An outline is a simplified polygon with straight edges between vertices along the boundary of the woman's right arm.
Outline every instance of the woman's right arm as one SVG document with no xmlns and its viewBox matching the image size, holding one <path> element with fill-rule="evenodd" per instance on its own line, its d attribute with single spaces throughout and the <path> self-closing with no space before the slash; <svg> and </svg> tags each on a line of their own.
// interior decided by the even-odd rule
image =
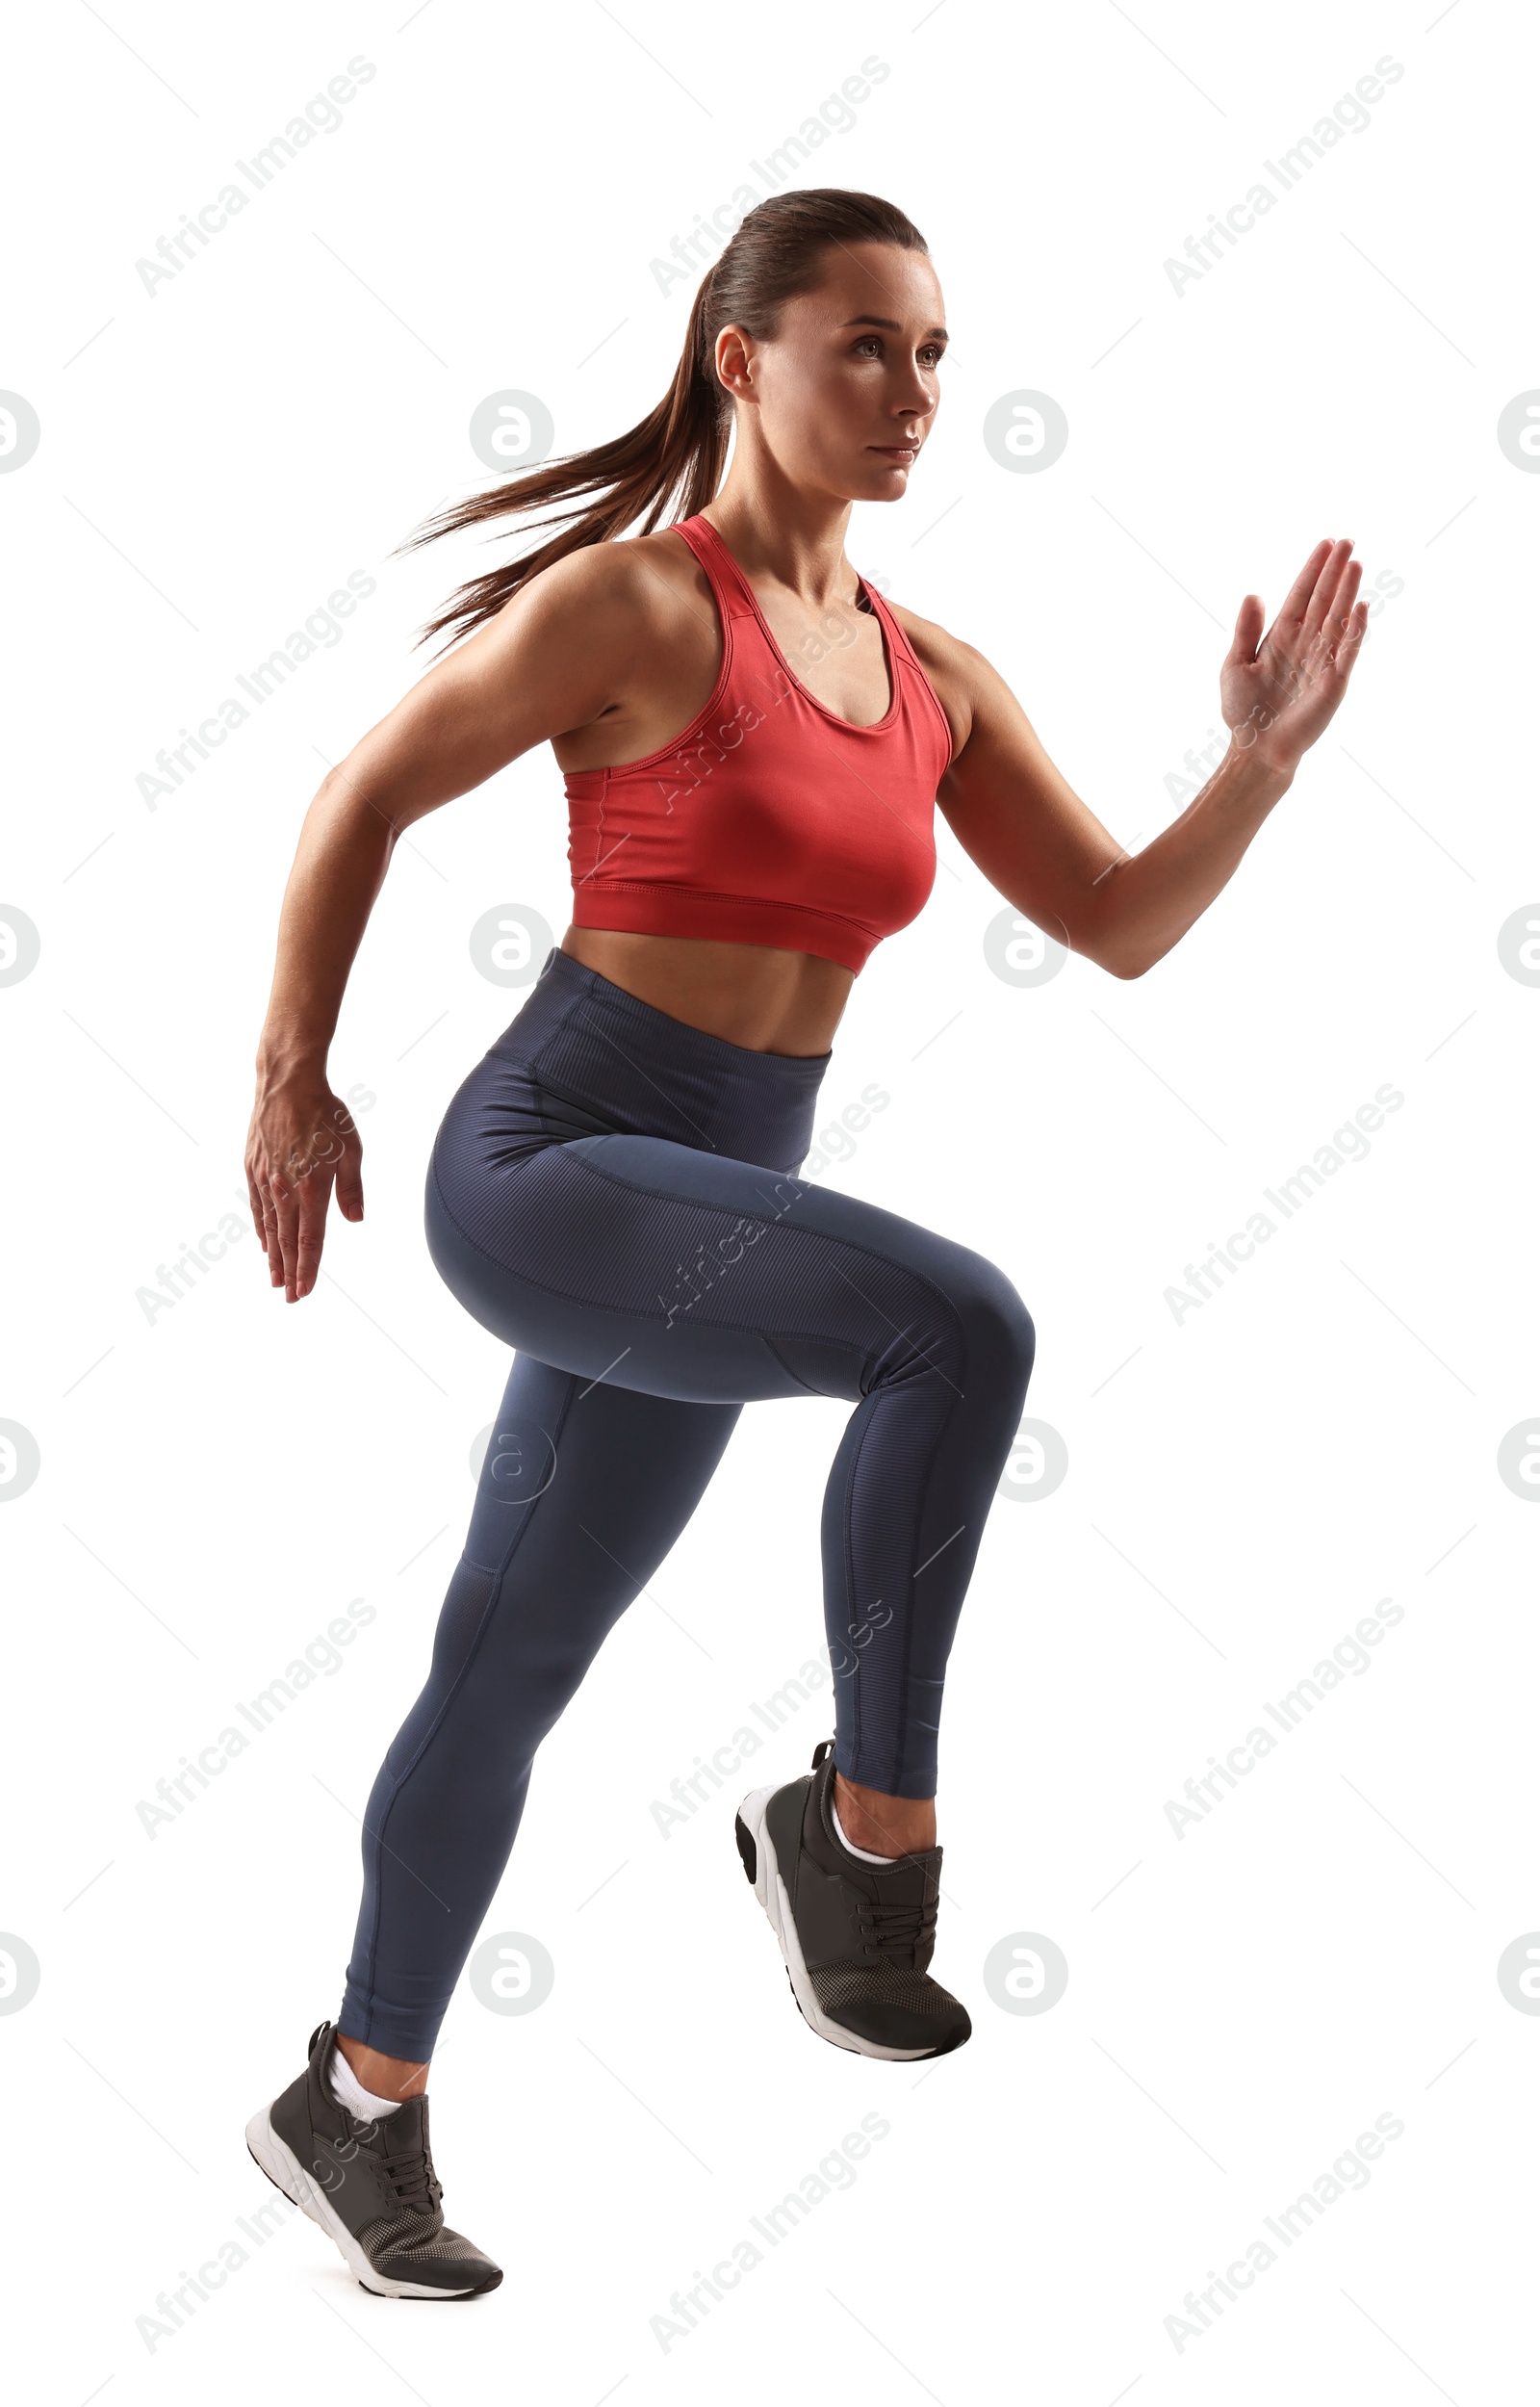
<svg viewBox="0 0 1540 2407">
<path fill-rule="evenodd" d="M 294 1303 L 315 1285 L 333 1180 L 345 1218 L 362 1218 L 361 1146 L 354 1120 L 330 1086 L 326 1062 L 349 971 L 400 832 L 426 814 L 479 786 L 516 757 L 553 736 L 587 725 L 624 702 L 638 652 L 638 608 L 646 603 L 619 550 L 606 544 L 551 567 L 429 671 L 324 779 L 306 815 L 281 909 L 273 983 L 258 1049 L 256 1098 L 244 1154 L 248 1196 L 272 1281 Z"/>
</svg>

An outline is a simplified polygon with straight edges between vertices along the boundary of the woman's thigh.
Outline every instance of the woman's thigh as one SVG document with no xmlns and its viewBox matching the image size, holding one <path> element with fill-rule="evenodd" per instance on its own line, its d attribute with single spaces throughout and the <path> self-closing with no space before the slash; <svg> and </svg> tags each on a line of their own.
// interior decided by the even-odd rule
<svg viewBox="0 0 1540 2407">
<path fill-rule="evenodd" d="M 809 1393 L 857 1401 L 878 1385 L 935 1379 L 957 1391 L 1031 1331 L 1024 1305 L 1007 1277 L 982 1255 L 888 1210 L 768 1169 L 650 1136 L 610 1132 L 546 1148 L 497 1178 L 428 1175 L 427 1235 L 435 1262 L 457 1298 L 504 1342 L 572 1373 L 682 1400 L 735 1403 Z"/>
</svg>

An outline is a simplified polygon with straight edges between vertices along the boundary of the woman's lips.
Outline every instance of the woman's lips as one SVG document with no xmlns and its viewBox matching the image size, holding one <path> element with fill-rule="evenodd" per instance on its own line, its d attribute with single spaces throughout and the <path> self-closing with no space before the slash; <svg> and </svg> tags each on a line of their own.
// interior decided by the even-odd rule
<svg viewBox="0 0 1540 2407">
<path fill-rule="evenodd" d="M 915 445 L 879 446 L 870 447 L 881 455 L 886 456 L 899 464 L 907 463 L 916 457 L 919 446 Z"/>
</svg>

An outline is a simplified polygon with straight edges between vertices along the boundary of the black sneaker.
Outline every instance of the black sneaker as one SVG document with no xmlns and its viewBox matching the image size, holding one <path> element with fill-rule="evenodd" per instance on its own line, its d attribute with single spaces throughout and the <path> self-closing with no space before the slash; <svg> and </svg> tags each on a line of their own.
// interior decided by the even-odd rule
<svg viewBox="0 0 1540 2407">
<path fill-rule="evenodd" d="M 323 2021 L 310 2036 L 307 2070 L 268 2108 L 258 2109 L 245 2128 L 248 2151 L 270 2179 L 333 2239 L 362 2287 L 375 2295 L 394 2298 L 461 2299 L 491 2291 L 502 2281 L 501 2269 L 462 2237 L 445 2226 L 429 2146 L 427 2099 L 416 2096 L 377 2122 L 360 2122 L 331 2096 L 328 2075 L 336 2035 L 332 2023 Z"/>
<path fill-rule="evenodd" d="M 745 1872 L 777 1934 L 797 2006 L 814 2032 L 834 2045 L 879 2058 L 909 2060 L 949 2053 L 969 2038 L 972 2025 L 964 2007 L 930 1977 L 942 1851 L 939 1847 L 895 1858 L 888 1870 L 862 1860 L 843 1846 L 831 1822 L 834 1741 L 825 1739 L 813 1752 L 813 1772 L 783 1786 L 757 1790 L 742 1800 L 734 1828 Z"/>
</svg>

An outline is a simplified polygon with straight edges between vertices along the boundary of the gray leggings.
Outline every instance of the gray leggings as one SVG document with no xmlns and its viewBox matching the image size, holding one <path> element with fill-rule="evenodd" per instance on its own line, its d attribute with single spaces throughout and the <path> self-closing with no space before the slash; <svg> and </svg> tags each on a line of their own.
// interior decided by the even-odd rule
<svg viewBox="0 0 1540 2407">
<path fill-rule="evenodd" d="M 821 1521 L 824 1604 L 835 1701 L 835 1766 L 849 1779 L 907 1799 L 933 1796 L 944 1668 L 989 1505 L 1017 1428 L 1034 1357 L 1034 1323 L 1010 1280 L 980 1255 L 884 1209 L 798 1179 L 829 1059 L 756 1053 L 674 1021 L 553 947 L 522 1011 L 455 1095 L 439 1134 L 427 1181 L 426 1228 L 435 1265 L 467 1309 L 516 1351 L 459 1566 L 449 1583 L 427 1682 L 388 1751 L 365 1813 L 364 1895 L 339 2029 L 389 2054 L 424 2061 L 515 1839 L 535 1749 L 576 1693 L 604 1636 L 666 1557 L 709 1482 L 745 1402 L 814 1394 L 854 1405 L 828 1479 Z"/>
</svg>

